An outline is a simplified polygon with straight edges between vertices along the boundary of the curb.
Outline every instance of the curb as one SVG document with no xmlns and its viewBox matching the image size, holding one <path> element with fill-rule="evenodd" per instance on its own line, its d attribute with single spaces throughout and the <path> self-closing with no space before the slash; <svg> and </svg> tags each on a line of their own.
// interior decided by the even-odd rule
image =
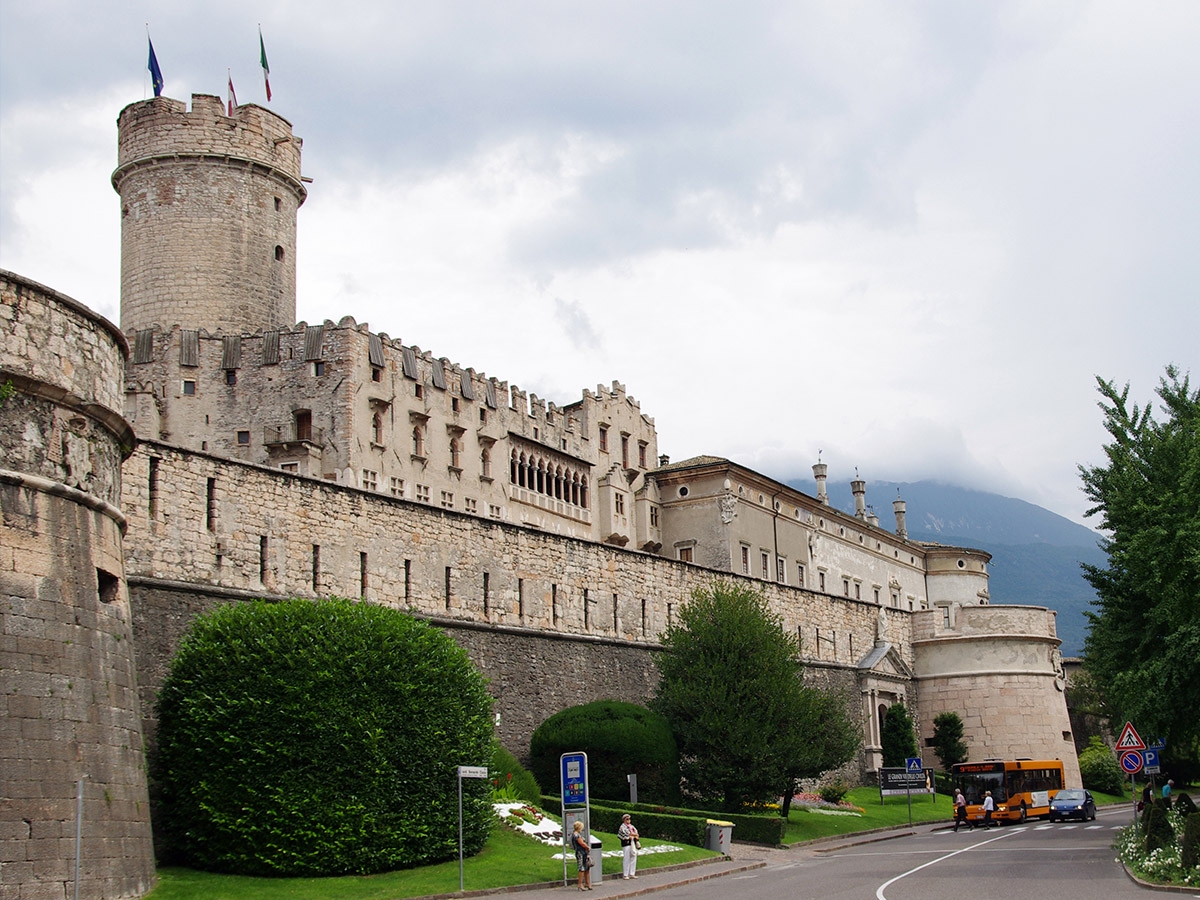
<svg viewBox="0 0 1200 900">
<path fill-rule="evenodd" d="M 1194 896 L 1200 895 L 1200 886 L 1166 885 L 1145 881 L 1136 875 L 1127 867 L 1123 861 L 1119 861 L 1122 869 L 1129 879 L 1142 888 L 1164 892 L 1186 894 L 1190 894 Z"/>
</svg>

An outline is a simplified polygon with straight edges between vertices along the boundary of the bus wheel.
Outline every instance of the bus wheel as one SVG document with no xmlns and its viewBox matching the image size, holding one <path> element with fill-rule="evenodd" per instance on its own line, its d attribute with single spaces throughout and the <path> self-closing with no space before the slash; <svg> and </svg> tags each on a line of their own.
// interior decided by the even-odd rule
<svg viewBox="0 0 1200 900">
<path fill-rule="evenodd" d="M 1026 806 L 1024 802 L 1022 802 L 1020 810 L 1019 821 L 1022 824 L 1026 822 L 1027 816 L 1027 810 Z"/>
</svg>

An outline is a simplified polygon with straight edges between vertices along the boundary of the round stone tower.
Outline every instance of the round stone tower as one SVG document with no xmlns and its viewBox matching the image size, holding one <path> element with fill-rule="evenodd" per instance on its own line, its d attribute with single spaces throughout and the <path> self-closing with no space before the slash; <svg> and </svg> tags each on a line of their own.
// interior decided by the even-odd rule
<svg viewBox="0 0 1200 900">
<path fill-rule="evenodd" d="M 0 269 L 0 437 L 0 721 L 0 826 L 3 830 L 0 896 L 40 898 L 120 898 L 141 896 L 152 888 L 155 871 L 129 601 L 122 544 L 126 521 L 120 509 L 122 460 L 133 451 L 134 435 L 120 411 L 127 344 L 117 327 L 69 298 Z"/>
<path fill-rule="evenodd" d="M 301 144 L 287 120 L 258 105 L 238 106 L 230 117 L 220 97 L 194 94 L 190 112 L 183 102 L 163 97 L 132 103 L 118 117 L 118 165 L 111 180 L 121 199 L 121 326 L 127 334 L 155 325 L 237 333 L 294 325 L 296 313 L 296 215 L 307 194 L 300 172 Z"/>
</svg>

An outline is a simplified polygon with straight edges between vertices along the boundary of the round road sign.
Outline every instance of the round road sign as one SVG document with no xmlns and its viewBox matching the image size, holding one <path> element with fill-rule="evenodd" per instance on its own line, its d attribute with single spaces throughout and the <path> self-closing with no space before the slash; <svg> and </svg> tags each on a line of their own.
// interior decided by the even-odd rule
<svg viewBox="0 0 1200 900">
<path fill-rule="evenodd" d="M 1128 750 L 1121 753 L 1120 758 L 1120 764 L 1123 770 L 1128 774 L 1132 775 L 1141 771 L 1143 767 L 1143 757 L 1141 752 L 1136 750 Z"/>
</svg>

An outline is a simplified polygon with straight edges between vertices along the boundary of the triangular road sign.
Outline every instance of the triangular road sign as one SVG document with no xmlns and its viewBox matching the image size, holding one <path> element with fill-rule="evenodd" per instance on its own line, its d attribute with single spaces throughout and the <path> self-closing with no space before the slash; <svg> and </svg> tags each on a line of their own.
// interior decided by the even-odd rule
<svg viewBox="0 0 1200 900">
<path fill-rule="evenodd" d="M 1126 722 L 1116 745 L 1116 749 L 1118 752 L 1126 750 L 1144 750 L 1146 746 L 1134 727 L 1131 722 Z"/>
</svg>

